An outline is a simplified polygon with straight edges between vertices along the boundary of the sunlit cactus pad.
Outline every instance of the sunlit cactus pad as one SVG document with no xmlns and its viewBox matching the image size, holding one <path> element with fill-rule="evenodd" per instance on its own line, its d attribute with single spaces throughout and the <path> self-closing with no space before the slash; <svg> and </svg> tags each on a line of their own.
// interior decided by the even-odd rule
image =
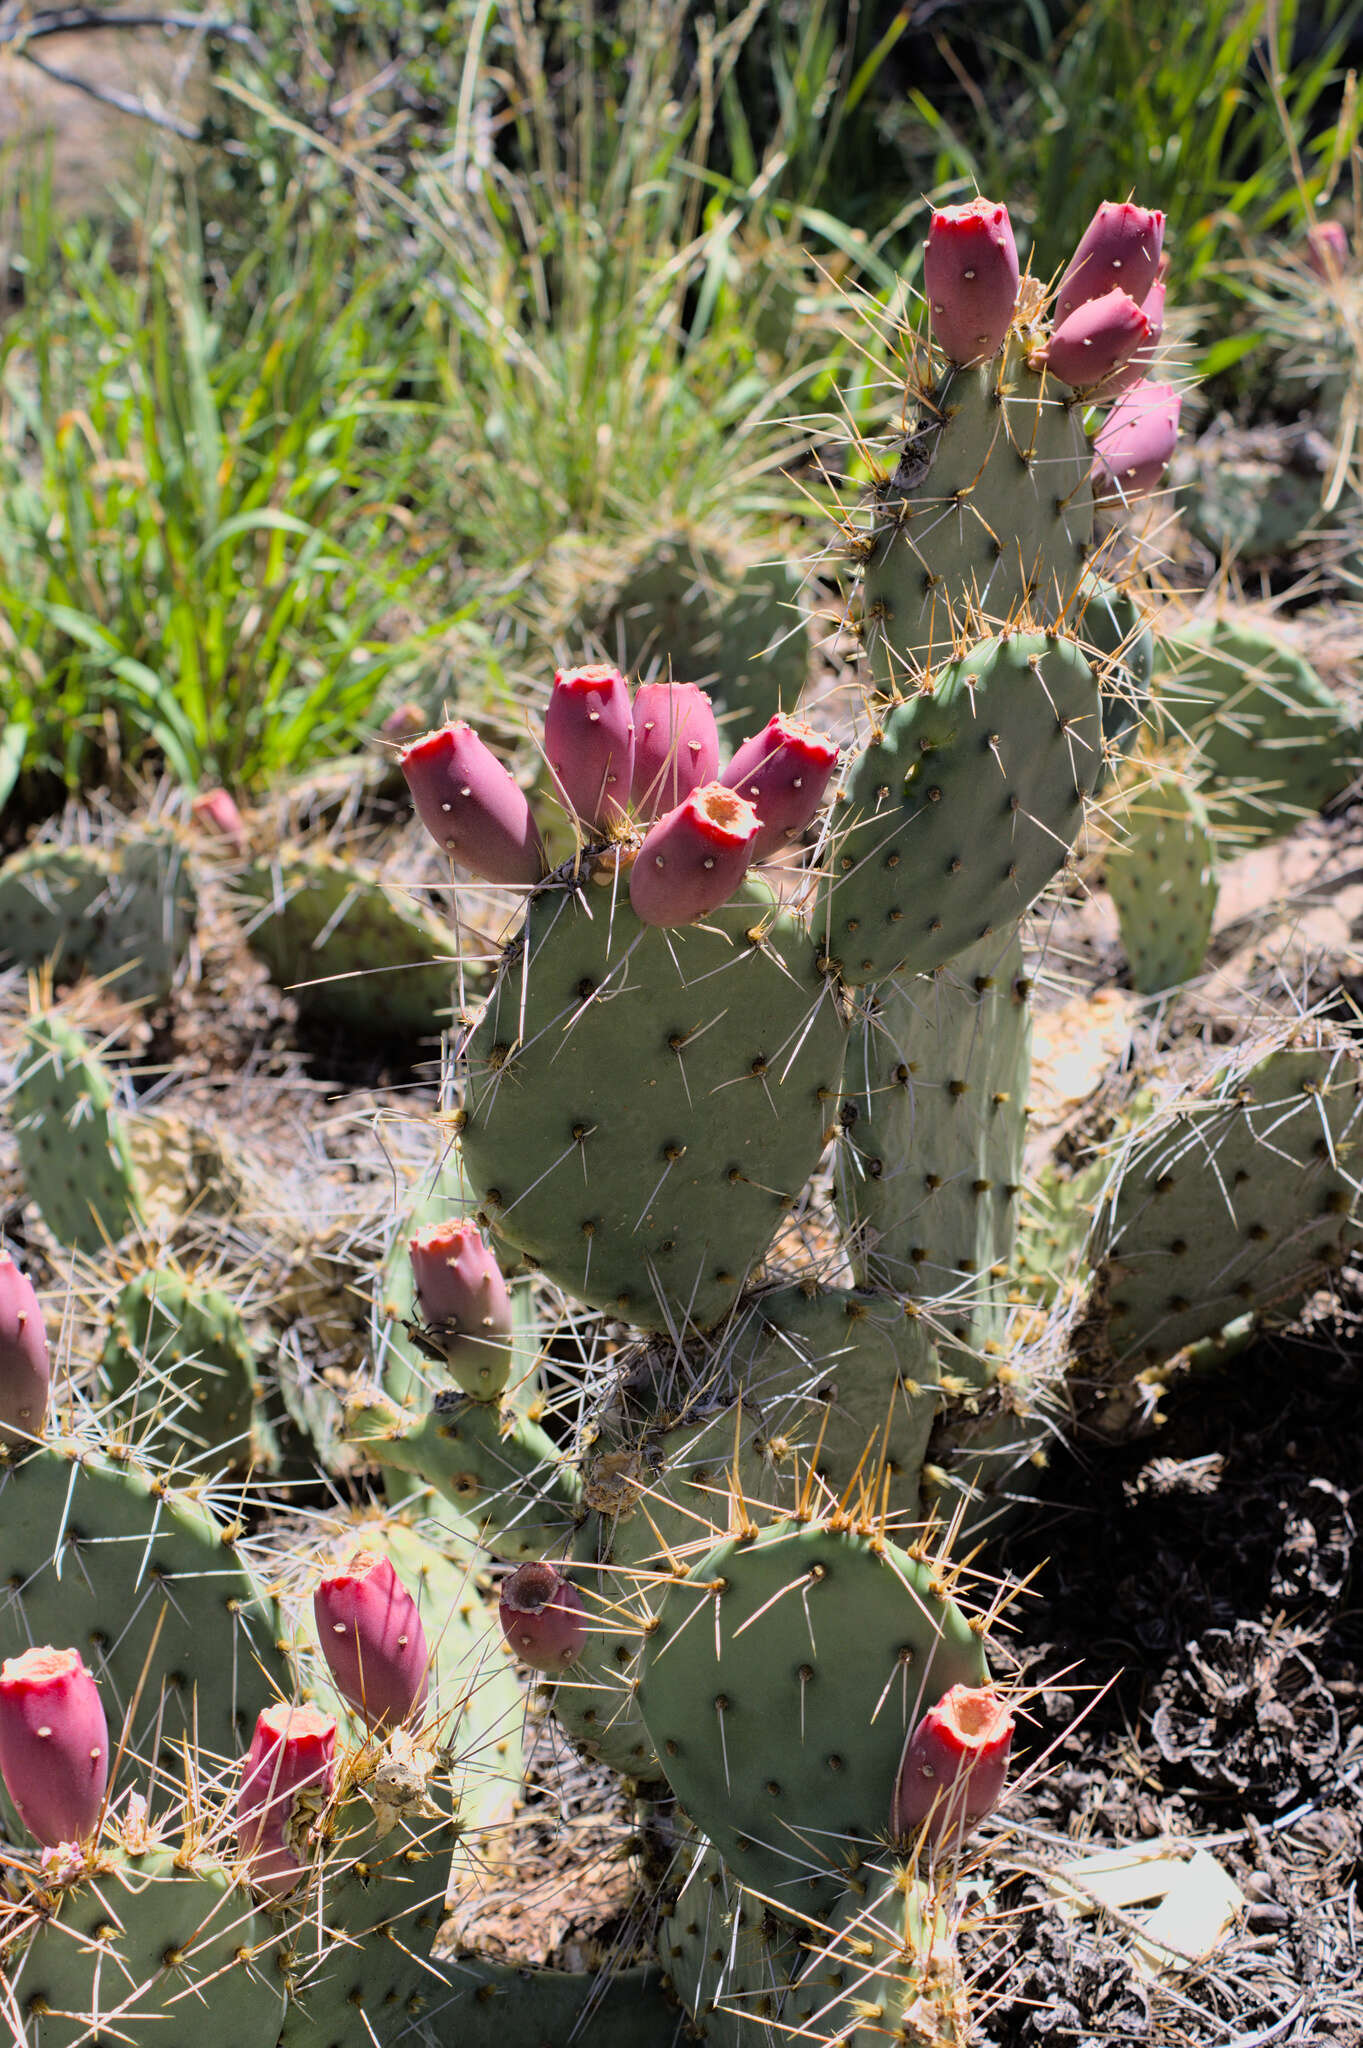
<svg viewBox="0 0 1363 2048">
<path fill-rule="evenodd" d="M 34 967 L 50 960 L 57 982 L 71 982 L 83 974 L 108 979 L 115 994 L 130 1003 L 165 998 L 189 946 L 197 916 L 197 893 L 192 872 L 176 839 L 164 832 L 146 831 L 118 847 L 43 844 L 24 850 L 0 866 L 0 956 Z"/>
<path fill-rule="evenodd" d="M 1214 866 L 1215 844 L 1207 813 L 1194 788 L 1178 773 L 1155 773 L 1140 781 L 1119 811 L 1119 837 L 1108 857 L 1105 878 L 1117 912 L 1133 988 L 1152 996 L 1173 989 L 1201 973 L 1211 932 L 1218 892 Z"/>
</svg>

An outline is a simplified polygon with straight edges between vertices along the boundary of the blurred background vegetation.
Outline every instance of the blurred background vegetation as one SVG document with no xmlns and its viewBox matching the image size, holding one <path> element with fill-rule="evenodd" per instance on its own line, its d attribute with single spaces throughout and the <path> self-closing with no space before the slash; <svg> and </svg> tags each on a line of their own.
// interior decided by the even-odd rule
<svg viewBox="0 0 1363 2048">
<path fill-rule="evenodd" d="M 618 0 L 618 4 L 392 0 L 212 0 L 151 27 L 118 26 L 119 10 L 0 6 L 6 130 L 0 227 L 7 301 L 0 345 L 0 783 L 11 828 L 72 788 L 135 794 L 158 774 L 250 792 L 360 741 L 399 701 L 511 719 L 526 681 L 580 650 L 627 651 L 630 581 L 680 557 L 709 585 L 751 596 L 764 563 L 817 569 L 832 506 L 855 487 L 861 444 L 892 426 L 901 398 L 886 337 L 911 304 L 928 209 L 981 191 L 1006 200 L 1036 273 L 1055 272 L 1100 200 L 1134 195 L 1166 209 L 1184 360 L 1209 409 L 1291 418 L 1301 393 L 1274 376 L 1274 299 L 1263 283 L 1319 211 L 1353 219 L 1363 1 L 1165 0 L 850 0 Z M 71 154 L 82 118 L 101 122 L 99 147 Z M 51 96 L 26 117 L 23 83 L 36 78 Z"/>
</svg>

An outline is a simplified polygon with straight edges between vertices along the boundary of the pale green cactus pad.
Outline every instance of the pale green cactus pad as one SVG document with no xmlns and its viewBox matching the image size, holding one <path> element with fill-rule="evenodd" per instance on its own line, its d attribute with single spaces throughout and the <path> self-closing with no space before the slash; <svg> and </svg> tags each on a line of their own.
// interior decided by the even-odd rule
<svg viewBox="0 0 1363 2048">
<path fill-rule="evenodd" d="M 1133 988 L 1152 996 L 1175 988 L 1202 972 L 1219 892 L 1215 872 L 1215 843 L 1207 814 L 1193 787 L 1180 775 L 1165 772 L 1141 781 L 1121 806 L 1117 826 L 1120 836 L 1106 860 L 1106 882 L 1117 912 Z"/>
<path fill-rule="evenodd" d="M 33 967 L 49 961 L 60 984 L 84 974 L 108 980 L 116 995 L 129 1002 L 158 1001 L 167 996 L 191 942 L 197 917 L 197 893 L 193 873 L 178 842 L 168 833 L 150 830 L 117 847 L 40 845 L 25 849 L 0 866 L 0 956 Z"/>
<path fill-rule="evenodd" d="M 113 1080 L 91 1043 L 60 1014 L 37 1014 L 25 1026 L 9 1109 L 25 1187 L 52 1235 L 64 1244 L 92 1254 L 128 1235 L 142 1220 L 138 1181 L 124 1121 L 117 1107 Z"/>
</svg>

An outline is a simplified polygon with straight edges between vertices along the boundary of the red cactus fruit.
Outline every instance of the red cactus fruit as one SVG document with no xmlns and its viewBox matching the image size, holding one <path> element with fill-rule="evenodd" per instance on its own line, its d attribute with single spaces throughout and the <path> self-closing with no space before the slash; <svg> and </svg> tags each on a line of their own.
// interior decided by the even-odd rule
<svg viewBox="0 0 1363 2048">
<path fill-rule="evenodd" d="M 94 1834 L 104 1801 L 109 1769 L 109 1739 L 105 1713 L 96 1683 L 75 1649 L 35 1648 L 5 1662 L 0 1670 L 0 1776 L 25 1827 L 44 1848 L 88 1839 Z"/>
<path fill-rule="evenodd" d="M 398 1727 L 420 1711 L 426 1701 L 428 1681 L 428 1653 L 425 1632 L 414 1600 L 387 1558 L 361 1548 L 343 1566 L 323 1577 L 314 1592 L 314 1613 L 318 1639 L 340 1694 L 370 1729 Z"/>
<path fill-rule="evenodd" d="M 1112 410 L 1095 439 L 1094 488 L 1098 495 L 1128 500 L 1157 488 L 1177 443 L 1181 398 L 1171 384 L 1146 382 L 1124 395 Z"/>
<path fill-rule="evenodd" d="M 631 797 L 637 816 L 646 822 L 674 809 L 693 790 L 713 780 L 718 771 L 719 737 L 709 694 L 693 683 L 647 683 L 636 691 L 633 710 L 635 742 Z"/>
<path fill-rule="evenodd" d="M 332 1792 L 336 1719 L 308 1706 L 280 1703 L 261 1711 L 250 1748 L 243 1760 L 236 1805 L 238 1853 L 249 1864 L 248 1879 L 253 1888 L 271 1898 L 282 1898 L 294 1889 L 306 1867 L 294 1848 L 296 1798 L 305 1793 L 321 1807 Z"/>
<path fill-rule="evenodd" d="M 1117 288 L 1098 298 L 1085 300 L 1053 331 L 1043 356 L 1051 373 L 1075 389 L 1084 390 L 1100 385 L 1149 341 L 1150 321 L 1140 306 L 1123 291 Z"/>
<path fill-rule="evenodd" d="M 630 872 L 630 901 L 636 915 L 649 926 L 673 926 L 687 923 L 726 902 L 738 886 L 750 862 L 760 827 L 756 809 L 723 783 L 711 782 L 694 791 L 649 829 Z"/>
<path fill-rule="evenodd" d="M 1104 401 L 1115 399 L 1146 379 L 1164 334 L 1167 288 L 1161 280 L 1150 287 L 1141 305 L 1141 310 L 1149 323 L 1149 333 L 1130 359 L 1103 382 L 1093 396 Z"/>
<path fill-rule="evenodd" d="M 622 822 L 626 815 L 634 768 L 635 738 L 631 698 L 624 675 L 610 663 L 557 671 L 545 719 L 546 754 L 566 803 L 585 824 L 602 828 Z"/>
<path fill-rule="evenodd" d="M 1307 231 L 1304 261 L 1316 276 L 1326 282 L 1334 282 L 1348 271 L 1351 252 L 1347 229 L 1341 221 L 1330 219 L 1313 224 Z"/>
<path fill-rule="evenodd" d="M 1082 304 L 1105 296 L 1117 287 L 1139 306 L 1160 273 L 1165 215 L 1129 202 L 1104 202 L 1099 205 L 1057 287 L 1053 321 L 1058 327 Z"/>
<path fill-rule="evenodd" d="M 587 1640 L 587 1621 L 583 1601 L 576 1587 L 550 1563 L 530 1562 L 521 1565 L 503 1582 L 499 1605 L 499 1616 L 506 1641 L 517 1658 L 534 1669 L 549 1672 L 560 1672 L 578 1658 Z"/>
<path fill-rule="evenodd" d="M 952 363 L 967 364 L 995 355 L 1007 335 L 1015 311 L 1019 282 L 1019 262 L 1011 223 L 1006 206 L 981 198 L 933 212 L 924 252 L 924 287 L 929 309 L 932 341 Z"/>
<path fill-rule="evenodd" d="M 1004 1699 L 993 1686 L 974 1688 L 958 1684 L 949 1689 L 918 1723 L 905 1744 L 895 1787 L 890 1830 L 899 1840 L 915 1836 L 923 1829 L 933 1846 L 957 1849 L 974 1823 L 995 1809 L 1003 1794 L 1014 1727 L 1013 1718 Z"/>
<path fill-rule="evenodd" d="M 438 844 L 475 875 L 498 884 L 529 884 L 540 880 L 545 866 L 540 838 L 526 797 L 506 768 L 466 723 L 451 723 L 405 746 L 398 760 L 421 820 Z"/>
<path fill-rule="evenodd" d="M 49 1353 L 42 1314 L 33 1286 L 8 1253 L 0 1252 L 0 1446 L 18 1447 L 35 1439 L 42 1429 L 46 1413 L 50 1382 Z"/>
<path fill-rule="evenodd" d="M 816 814 L 840 755 L 836 744 L 801 720 L 777 712 L 762 731 L 742 743 L 721 778 L 725 785 L 737 791 L 756 811 L 760 828 L 750 850 L 750 860 L 759 861 L 795 840 Z"/>
<path fill-rule="evenodd" d="M 229 842 L 237 853 L 244 852 L 247 842 L 246 827 L 238 806 L 228 791 L 220 787 L 214 787 L 198 793 L 193 799 L 192 814 L 195 822 Z"/>
<path fill-rule="evenodd" d="M 456 1383 L 476 1398 L 493 1399 L 504 1389 L 510 1372 L 513 1320 L 509 1291 L 494 1254 L 474 1221 L 446 1220 L 424 1228 L 409 1240 L 409 1255 L 417 1299 L 428 1332 Z"/>
</svg>

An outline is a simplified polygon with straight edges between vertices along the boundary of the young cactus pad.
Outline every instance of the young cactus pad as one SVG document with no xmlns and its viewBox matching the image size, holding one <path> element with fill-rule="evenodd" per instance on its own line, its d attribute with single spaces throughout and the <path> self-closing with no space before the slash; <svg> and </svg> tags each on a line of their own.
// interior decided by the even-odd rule
<svg viewBox="0 0 1363 2048">
<path fill-rule="evenodd" d="M 785 1211 L 815 1165 L 831 1122 L 843 1045 L 843 1027 L 799 929 L 778 916 L 766 891 L 749 884 L 702 925 L 663 932 L 643 927 L 628 908 L 619 879 L 606 863 L 606 888 L 543 890 L 530 904 L 522 942 L 510 951 L 468 1049 L 463 1156 L 489 1228 L 502 1247 L 521 1251 L 584 1302 L 617 1312 L 644 1329 L 707 1328 L 719 1320 L 771 1243 Z"/>
<path fill-rule="evenodd" d="M 9 1109 L 25 1187 L 51 1234 L 64 1244 L 92 1254 L 126 1235 L 141 1219 L 138 1183 L 127 1134 L 116 1105 L 112 1079 L 88 1040 L 60 1015 L 39 1013 L 25 1027 Z"/>
<path fill-rule="evenodd" d="M 719 1544 L 664 1595 L 644 1650 L 640 1706 L 673 1790 L 741 1882 L 801 1912 L 823 1915 L 837 1899 L 847 1872 L 884 1836 L 905 1735 L 952 1684 L 982 1685 L 988 1676 L 979 1637 L 927 1568 L 894 1545 L 843 1529 L 785 1522 Z"/>
<path fill-rule="evenodd" d="M 996 930 L 1013 925 L 1063 865 L 1084 824 L 1085 806 L 1103 767 L 1098 681 L 1078 642 L 1055 634 L 1017 633 L 983 640 L 891 708 L 857 760 L 835 812 L 827 882 L 816 911 L 816 931 L 846 982 L 860 984 L 903 971 L 931 971 Z"/>
<path fill-rule="evenodd" d="M 1106 882 L 1117 912 L 1133 986 L 1140 994 L 1155 995 L 1177 987 L 1202 972 L 1218 894 L 1214 863 L 1214 843 L 1207 815 L 1195 791 L 1177 773 L 1156 774 L 1138 786 L 1120 812 L 1120 838 L 1107 859 Z"/>
</svg>

